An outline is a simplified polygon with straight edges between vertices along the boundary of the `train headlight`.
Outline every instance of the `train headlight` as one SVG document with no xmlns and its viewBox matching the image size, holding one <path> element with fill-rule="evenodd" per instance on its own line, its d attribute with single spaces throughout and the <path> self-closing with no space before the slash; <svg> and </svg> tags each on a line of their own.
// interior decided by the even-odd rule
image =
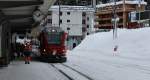
<svg viewBox="0 0 150 80">
<path fill-rule="evenodd" d="M 57 31 L 53 29 L 52 32 L 56 32 Z"/>
<path fill-rule="evenodd" d="M 65 48 L 64 50 L 61 51 L 66 52 Z"/>
<path fill-rule="evenodd" d="M 46 52 L 45 48 L 43 51 Z"/>
</svg>

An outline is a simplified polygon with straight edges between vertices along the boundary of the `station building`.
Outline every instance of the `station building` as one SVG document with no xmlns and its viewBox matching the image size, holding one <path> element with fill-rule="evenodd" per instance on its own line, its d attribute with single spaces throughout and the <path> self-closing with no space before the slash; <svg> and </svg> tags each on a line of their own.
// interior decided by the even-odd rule
<svg viewBox="0 0 150 80">
<path fill-rule="evenodd" d="M 60 7 L 56 5 L 57 6 L 52 6 L 49 10 L 49 15 L 47 17 L 47 25 L 45 26 L 49 27 L 52 26 L 56 26 L 58 27 L 60 22 L 60 26 L 67 34 L 68 32 L 68 37 L 69 37 L 68 41 L 66 43 L 68 44 L 68 48 L 71 49 L 78 45 L 83 39 L 85 36 L 90 34 L 94 32 L 94 25 L 93 27 L 94 21 L 94 8 L 90 7 L 82 6 L 69 6 L 61 5 Z M 60 13 L 59 14 L 59 10 L 60 8 Z"/>
</svg>

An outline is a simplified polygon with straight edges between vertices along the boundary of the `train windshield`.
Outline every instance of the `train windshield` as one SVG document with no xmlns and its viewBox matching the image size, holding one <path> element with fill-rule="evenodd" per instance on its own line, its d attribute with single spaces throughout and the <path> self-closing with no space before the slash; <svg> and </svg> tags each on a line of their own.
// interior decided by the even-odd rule
<svg viewBox="0 0 150 80">
<path fill-rule="evenodd" d="M 47 34 L 48 44 L 60 44 L 61 40 L 61 34 L 59 32 L 55 33 L 50 33 L 50 32 Z"/>
</svg>

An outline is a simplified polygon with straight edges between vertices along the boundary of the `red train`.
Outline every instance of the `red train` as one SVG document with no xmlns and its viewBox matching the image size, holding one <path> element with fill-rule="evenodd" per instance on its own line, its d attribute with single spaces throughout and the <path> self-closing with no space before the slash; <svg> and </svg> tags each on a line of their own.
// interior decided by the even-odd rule
<svg viewBox="0 0 150 80">
<path fill-rule="evenodd" d="M 67 32 L 66 34 L 63 30 L 62 31 L 60 27 L 48 27 L 50 28 L 46 28 L 43 30 L 42 31 L 39 36 L 40 44 L 40 54 L 41 52 L 40 56 L 41 58 L 47 61 L 47 60 L 50 61 L 54 61 L 52 60 L 57 61 L 66 62 L 67 59 L 66 54 L 67 48 L 66 50 L 65 42 L 67 38 Z"/>
</svg>

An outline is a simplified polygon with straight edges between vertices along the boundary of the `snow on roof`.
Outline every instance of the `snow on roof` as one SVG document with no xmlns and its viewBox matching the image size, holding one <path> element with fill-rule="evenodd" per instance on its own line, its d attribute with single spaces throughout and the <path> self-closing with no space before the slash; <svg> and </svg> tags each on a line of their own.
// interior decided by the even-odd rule
<svg viewBox="0 0 150 80">
<path fill-rule="evenodd" d="M 114 5 L 114 2 L 110 2 L 112 3 L 100 4 L 96 6 L 97 8 L 102 7 L 104 7 Z M 125 4 L 139 4 L 139 1 L 125 1 Z M 116 6 L 117 5 L 123 4 L 123 1 L 120 1 L 116 2 Z M 147 5 L 147 2 L 143 1 L 141 1 L 140 4 L 145 5 Z"/>
<path fill-rule="evenodd" d="M 85 6 L 73 6 L 61 5 L 60 8 L 61 11 L 90 11 L 94 12 L 94 8 Z M 51 11 L 58 11 L 59 7 L 58 5 L 54 6 L 50 6 L 52 7 L 48 10 Z"/>
</svg>

